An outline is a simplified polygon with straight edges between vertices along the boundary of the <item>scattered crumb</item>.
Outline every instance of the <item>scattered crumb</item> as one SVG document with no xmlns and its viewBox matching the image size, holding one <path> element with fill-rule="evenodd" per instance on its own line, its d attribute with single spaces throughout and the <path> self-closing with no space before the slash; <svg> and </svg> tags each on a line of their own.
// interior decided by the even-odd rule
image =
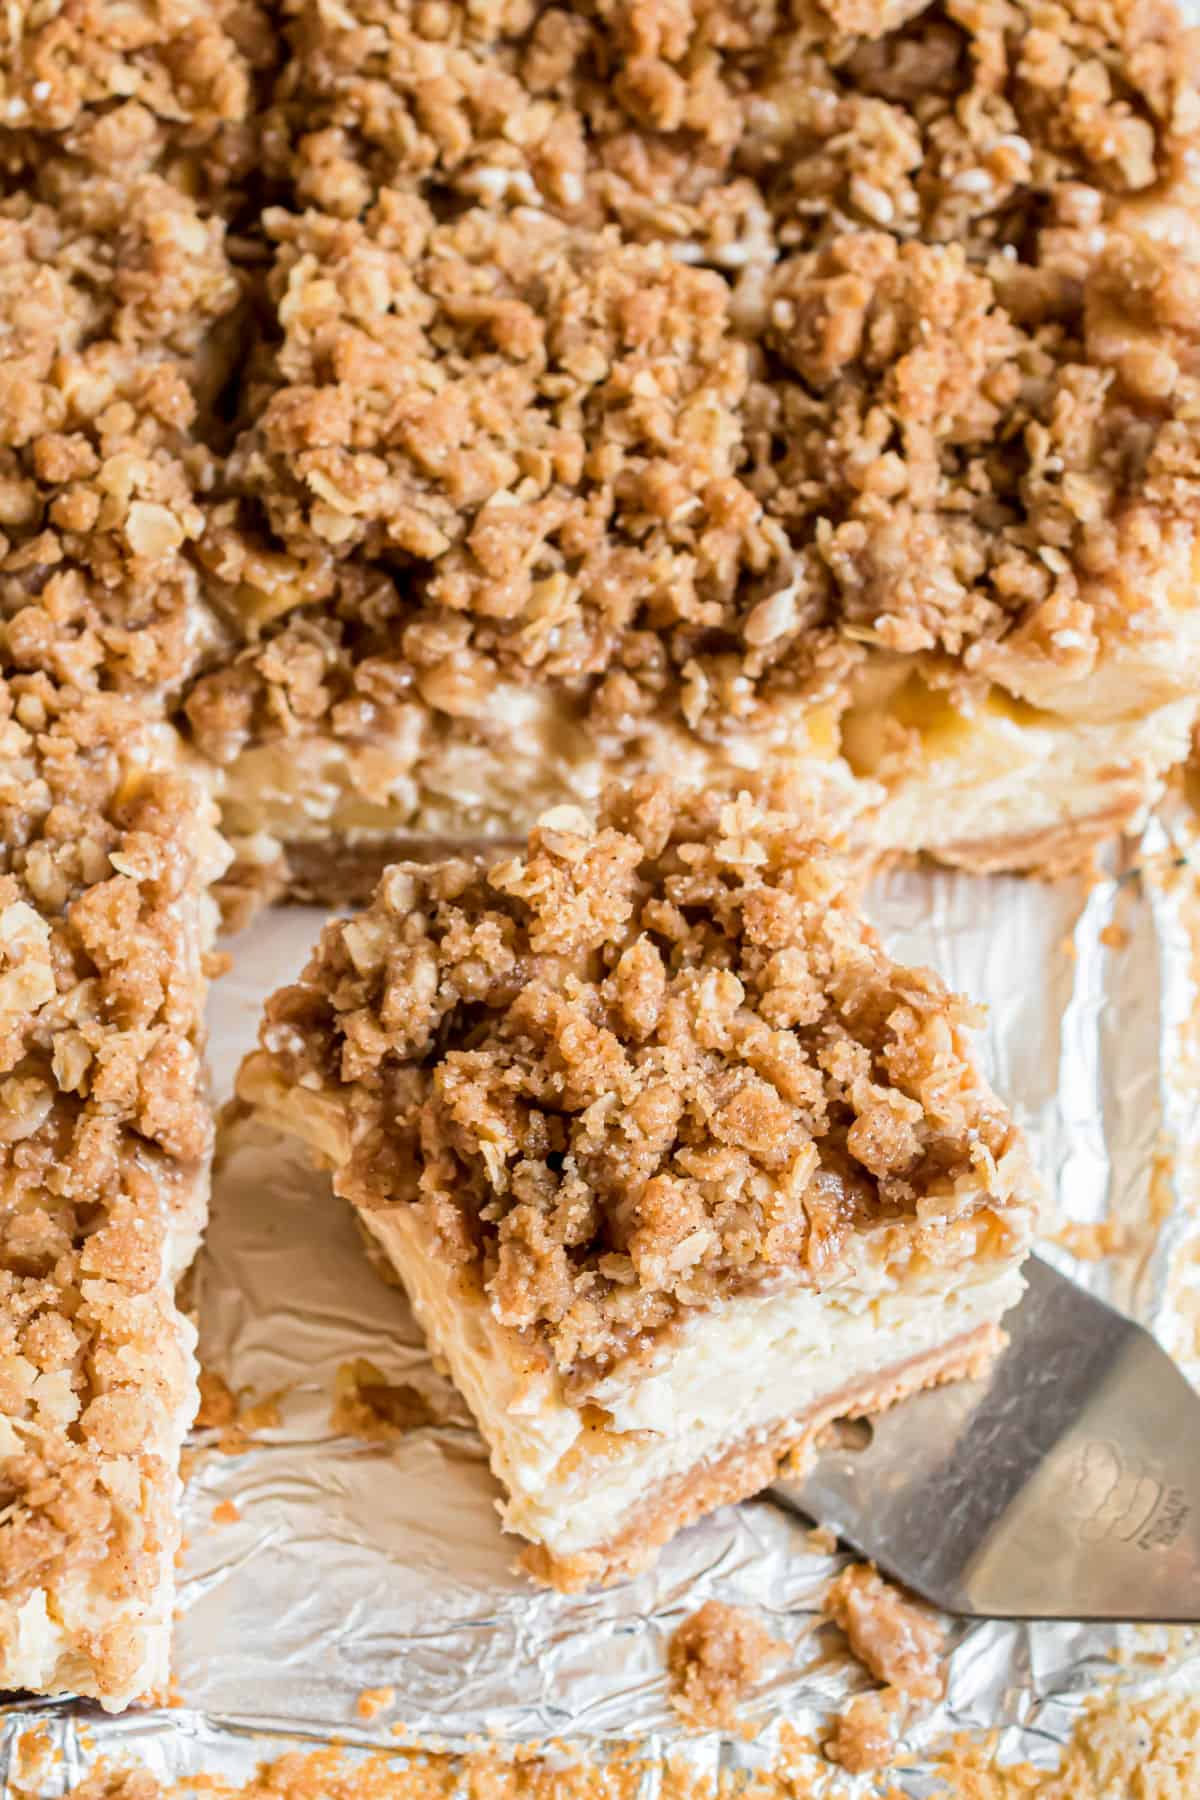
<svg viewBox="0 0 1200 1800">
<path fill-rule="evenodd" d="M 202 1367 L 198 1381 L 200 1400 L 195 1422 L 196 1429 L 220 1429 L 233 1424 L 237 1416 L 237 1404 L 235 1396 L 223 1377 L 211 1370 Z"/>
<path fill-rule="evenodd" d="M 180 1788 L 161 1786 L 144 1767 L 100 1764 L 68 1795 L 68 1800 L 190 1800 L 200 1791 L 222 1800 L 456 1800 L 468 1793 L 476 1800 L 635 1800 L 650 1790 L 667 1800 L 812 1800 L 830 1795 L 828 1768 L 814 1767 L 810 1742 L 785 1724 L 775 1767 L 756 1773 L 747 1787 L 744 1774 L 727 1770 L 716 1783 L 689 1767 L 685 1758 L 650 1759 L 636 1743 L 608 1746 L 603 1763 L 573 1760 L 567 1746 L 552 1743 L 521 1747 L 509 1755 L 490 1747 L 456 1757 L 433 1752 L 394 1750 L 351 1760 L 337 1745 L 306 1753 L 296 1752 L 263 1764 L 244 1787 L 202 1774 Z M 1194 1800 L 1200 1721 L 1200 1699 L 1161 1692 L 1139 1700 L 1114 1691 L 1098 1693 L 1085 1704 L 1057 1770 L 1037 1769 L 1027 1762 L 1000 1764 L 1000 1733 L 960 1734 L 925 1754 L 922 1791 L 950 1800 Z M 892 1784 L 871 1789 L 888 1800 L 906 1800 L 905 1791 Z"/>
<path fill-rule="evenodd" d="M 878 1692 L 863 1693 L 852 1698 L 836 1720 L 831 1736 L 823 1745 L 826 1756 L 853 1774 L 879 1770 L 892 1765 L 895 1749 L 895 1718 L 898 1695 L 892 1688 Z"/>
<path fill-rule="evenodd" d="M 939 1662 L 943 1647 L 943 1630 L 934 1615 L 864 1563 L 849 1566 L 832 1583 L 825 1597 L 822 1610 L 845 1632 L 853 1654 L 876 1679 L 916 1698 L 934 1699 L 942 1695 L 943 1683 Z"/>
<path fill-rule="evenodd" d="M 340 1365 L 336 1375 L 333 1406 L 330 1415 L 330 1427 L 338 1434 L 356 1437 L 369 1442 L 389 1442 L 419 1428 L 439 1422 L 440 1414 L 427 1396 L 411 1384 L 389 1384 L 381 1370 L 365 1358 L 355 1358 Z"/>
<path fill-rule="evenodd" d="M 19 1733 L 16 1740 L 16 1764 L 13 1772 L 23 1786 L 27 1783 L 36 1790 L 42 1785 L 54 1764 L 61 1759 L 61 1751 L 56 1749 L 49 1731 L 43 1725 L 36 1725 Z"/>
<path fill-rule="evenodd" d="M 1111 922 L 1099 932 L 1099 941 L 1110 949 L 1119 950 L 1126 948 L 1130 940 L 1130 933 L 1127 928 L 1115 922 Z"/>
<path fill-rule="evenodd" d="M 356 1711 L 361 1719 L 371 1721 L 394 1704 L 396 1696 L 394 1687 L 385 1686 L 380 1688 L 365 1689 L 358 1696 L 356 1702 Z"/>
<path fill-rule="evenodd" d="M 280 1402 L 287 1390 L 279 1389 L 242 1409 L 238 1418 L 238 1425 L 242 1432 L 250 1436 L 258 1432 L 279 1427 L 281 1423 Z"/>
<path fill-rule="evenodd" d="M 758 1681 L 767 1663 L 783 1655 L 787 1647 L 771 1636 L 746 1610 L 710 1599 L 676 1628 L 667 1650 L 672 1704 L 687 1724 L 698 1727 L 733 1729 L 738 1725 L 737 1704 Z"/>
<path fill-rule="evenodd" d="M 1054 1240 L 1071 1254 L 1082 1260 L 1093 1261 L 1120 1254 L 1129 1246 L 1131 1235 L 1126 1225 L 1118 1219 L 1111 1218 L 1092 1223 L 1067 1221 L 1054 1234 Z"/>
<path fill-rule="evenodd" d="M 211 1515 L 213 1522 L 220 1525 L 235 1523 L 239 1521 L 241 1517 L 240 1511 L 234 1502 L 225 1498 L 214 1507 Z"/>
<path fill-rule="evenodd" d="M 826 1556 L 834 1554 L 839 1546 L 836 1534 L 826 1527 L 817 1526 L 810 1529 L 806 1534 L 807 1547 L 815 1554 Z"/>
<path fill-rule="evenodd" d="M 1062 954 L 1068 959 L 1074 961 L 1078 960 L 1078 947 L 1072 937 L 1067 936 L 1062 939 L 1059 947 Z"/>
</svg>

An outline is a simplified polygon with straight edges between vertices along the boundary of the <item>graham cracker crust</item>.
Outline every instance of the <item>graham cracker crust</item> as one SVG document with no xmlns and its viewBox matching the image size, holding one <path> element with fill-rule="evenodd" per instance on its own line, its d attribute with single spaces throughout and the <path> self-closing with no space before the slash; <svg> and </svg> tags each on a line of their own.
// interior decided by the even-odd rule
<svg viewBox="0 0 1200 1800">
<path fill-rule="evenodd" d="M 738 1440 L 714 1460 L 669 1479 L 653 1491 L 617 1536 L 598 1548 L 558 1557 L 544 1545 L 531 1545 L 520 1555 L 519 1566 L 537 1580 L 566 1594 L 608 1584 L 634 1574 L 651 1564 L 662 1546 L 680 1530 L 717 1507 L 746 1499 L 768 1487 L 781 1471 L 800 1472 L 821 1434 L 835 1419 L 873 1416 L 922 1389 L 983 1374 L 1007 1340 L 1000 1327 L 990 1322 L 962 1334 L 937 1349 L 903 1361 L 860 1382 L 847 1384 L 808 1409 Z"/>
</svg>

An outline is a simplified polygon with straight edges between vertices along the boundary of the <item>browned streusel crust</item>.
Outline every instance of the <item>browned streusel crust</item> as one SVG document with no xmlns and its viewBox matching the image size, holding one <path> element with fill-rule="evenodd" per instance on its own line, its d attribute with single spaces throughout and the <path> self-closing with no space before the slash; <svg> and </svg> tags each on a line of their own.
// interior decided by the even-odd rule
<svg viewBox="0 0 1200 1800">
<path fill-rule="evenodd" d="M 20 1685 L 28 1665 L 18 1660 L 17 1610 L 41 1590 L 63 1635 L 57 1682 L 108 1699 L 128 1696 L 148 1653 L 139 1618 L 164 1629 L 162 1588 L 176 1541 L 174 1461 L 193 1391 L 189 1331 L 173 1308 L 173 1283 L 193 1251 L 202 1221 L 210 1128 L 201 1061 L 205 884 L 220 868 L 208 804 L 193 783 L 162 768 L 163 754 L 131 708 L 109 697 L 80 696 L 35 673 L 0 680 L 0 1533 L 0 1685 Z"/>
<path fill-rule="evenodd" d="M 44 172 L 41 198 L 22 193 L 0 203 L 0 635 L 7 667 L 45 670 L 55 681 L 158 695 L 175 693 L 218 639 L 190 550 L 204 529 L 204 498 L 215 478 L 212 410 L 235 357 L 243 289 L 227 252 L 224 226 L 156 173 L 121 179 L 98 175 L 81 182 L 66 165 Z"/>
<path fill-rule="evenodd" d="M 531 834 L 527 855 L 482 866 L 463 860 L 390 869 L 365 914 L 329 925 L 300 983 L 270 1000 L 261 1037 L 278 1080 L 324 1091 L 345 1116 L 350 1151 L 334 1177 L 340 1193 L 364 1208 L 410 1203 L 420 1207 L 444 1257 L 476 1273 L 495 1318 L 545 1347 L 567 1379 L 584 1386 L 688 1310 L 781 1276 L 823 1285 L 851 1254 L 888 1254 L 902 1235 L 908 1254 L 945 1260 L 1021 1241 L 1031 1199 L 1021 1138 L 971 1060 L 967 1032 L 976 1015 L 931 973 L 894 965 L 856 909 L 846 865 L 802 823 L 755 806 L 645 784 L 611 796 L 594 831 L 578 815 L 548 816 Z"/>
<path fill-rule="evenodd" d="M 1176 629 L 1147 572 L 1170 565 L 1177 598 L 1191 593 L 1199 275 L 1190 247 L 1136 232 L 1138 199 L 1179 180 L 1200 127 L 1195 46 L 1170 5 L 1006 0 L 784 6 L 772 0 L 591 0 L 568 11 L 521 0 L 471 7 L 361 0 L 337 12 L 300 0 L 270 142 L 306 213 L 269 212 L 276 326 L 204 552 L 250 640 L 239 662 L 200 683 L 188 711 L 205 750 L 225 759 L 256 737 L 320 731 L 353 741 L 394 730 L 412 698 L 470 729 L 499 677 L 553 682 L 611 737 L 664 710 L 703 735 L 761 722 L 781 695 L 839 696 L 873 649 L 919 655 L 923 677 L 969 707 L 994 677 L 1042 700 L 1086 676 L 1108 644 Z M 1115 715 L 1138 699 L 1092 696 Z M 1187 675 L 1160 673 L 1160 699 Z"/>
<path fill-rule="evenodd" d="M 186 193 L 205 197 L 230 210 L 243 204 L 242 189 L 257 160 L 264 78 L 276 59 L 275 35 L 267 8 L 253 0 L 145 0 L 134 7 L 117 0 L 13 0 L 0 49 L 0 183 L 10 191 L 43 180 L 48 161 L 66 160 L 76 183 L 102 175 L 126 180 L 154 170 Z"/>
</svg>

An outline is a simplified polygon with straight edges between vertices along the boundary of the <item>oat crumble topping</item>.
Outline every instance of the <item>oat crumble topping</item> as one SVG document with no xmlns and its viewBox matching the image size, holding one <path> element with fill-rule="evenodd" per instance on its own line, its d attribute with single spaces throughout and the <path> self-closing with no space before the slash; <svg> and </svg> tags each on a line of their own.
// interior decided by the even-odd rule
<svg viewBox="0 0 1200 1800">
<path fill-rule="evenodd" d="M 13 0 L 0 49 L 0 182 L 12 191 L 30 178 L 39 180 L 49 157 L 68 158 L 77 183 L 101 174 L 128 177 L 156 168 L 182 190 L 226 202 L 245 182 L 257 159 L 262 77 L 274 63 L 274 32 L 266 7 L 249 0 Z"/>
<path fill-rule="evenodd" d="M 155 698 L 176 693 L 220 641 L 192 551 L 203 530 L 205 497 L 216 479 L 211 410 L 234 364 L 242 318 L 242 284 L 228 256 L 224 225 L 155 173 L 128 180 L 96 175 L 81 183 L 67 166 L 45 168 L 39 193 L 20 192 L 0 203 L 0 641 L 7 667 L 43 670 L 61 684 L 123 690 Z"/>
<path fill-rule="evenodd" d="M 781 1279 L 824 1285 L 854 1256 L 904 1254 L 912 1267 L 1018 1247 L 1029 1227 L 1030 1181 L 1022 1140 L 970 1057 L 971 1008 L 928 971 L 892 964 L 856 908 L 849 866 L 802 822 L 758 807 L 645 783 L 610 797 L 594 830 L 570 808 L 547 816 L 531 833 L 527 854 L 485 866 L 465 860 L 393 866 L 364 914 L 328 925 L 300 982 L 268 1001 L 259 1058 L 301 1105 L 331 1106 L 343 1120 L 347 1148 L 334 1177 L 339 1191 L 362 1208 L 417 1205 L 442 1255 L 480 1281 L 495 1317 L 546 1348 L 563 1374 L 583 1385 L 688 1311 Z"/>
<path fill-rule="evenodd" d="M 586 0 L 569 10 L 528 1 L 354 0 L 337 10 L 295 0 L 288 57 L 266 129 L 268 164 L 291 192 L 292 210 L 268 209 L 273 324 L 246 377 L 246 422 L 204 542 L 206 566 L 247 639 L 241 658 L 199 682 L 188 715 L 207 753 L 227 760 L 253 739 L 319 730 L 349 740 L 388 734 L 411 699 L 473 730 L 498 679 L 550 682 L 618 742 L 661 711 L 705 735 L 764 722 L 780 696 L 840 697 L 874 650 L 921 656 L 925 679 L 973 705 L 987 679 L 1014 679 L 1014 659 L 1061 683 L 1082 678 L 1115 639 L 1165 629 L 1142 576 L 1175 560 L 1197 517 L 1197 267 L 1186 230 L 1169 243 L 1138 229 L 1139 205 L 1181 181 L 1200 126 L 1195 43 L 1172 7 L 1138 0 L 950 0 L 867 8 L 857 0 Z"/>
<path fill-rule="evenodd" d="M 200 1233 L 211 1125 L 202 1069 L 203 957 L 208 931 L 203 888 L 221 868 L 209 804 L 191 782 L 164 769 L 160 749 L 129 705 L 56 687 L 43 673 L 0 677 L 0 1516 L 0 1665 L 11 1651 L 15 1612 L 38 1589 L 49 1595 L 51 1619 L 63 1594 L 68 1631 L 81 1595 L 94 1592 L 98 1602 L 68 1650 L 76 1679 L 88 1672 L 101 1697 L 126 1691 L 144 1656 L 139 1612 L 148 1611 L 177 1537 L 174 1461 L 194 1389 L 188 1347 L 174 1305 L 173 1286 Z"/>
</svg>

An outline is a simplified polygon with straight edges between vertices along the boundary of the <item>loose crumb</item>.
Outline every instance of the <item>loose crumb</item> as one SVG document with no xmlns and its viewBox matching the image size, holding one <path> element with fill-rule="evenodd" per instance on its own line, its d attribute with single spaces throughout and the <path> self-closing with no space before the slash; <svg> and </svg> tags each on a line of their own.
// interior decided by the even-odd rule
<svg viewBox="0 0 1200 1800">
<path fill-rule="evenodd" d="M 388 1384 L 382 1371 L 366 1358 L 356 1358 L 340 1365 L 336 1375 L 334 1403 L 330 1415 L 330 1427 L 340 1435 L 353 1436 L 368 1442 L 389 1442 L 420 1428 L 439 1422 L 441 1415 L 429 1398 L 412 1384 Z"/>
<path fill-rule="evenodd" d="M 910 1599 L 868 1565 L 856 1563 L 835 1578 L 824 1598 L 823 1611 L 845 1632 L 854 1655 L 876 1679 L 915 1698 L 936 1699 L 943 1693 L 943 1678 L 939 1664 L 945 1640 L 941 1625 L 929 1610 Z"/>
<path fill-rule="evenodd" d="M 686 1724 L 699 1728 L 737 1729 L 739 1704 L 759 1680 L 767 1664 L 785 1654 L 788 1646 L 773 1638 L 751 1614 L 741 1608 L 710 1599 L 677 1627 L 669 1643 L 667 1660 L 672 1704 Z"/>
<path fill-rule="evenodd" d="M 1131 1234 L 1124 1222 L 1114 1217 L 1095 1222 L 1065 1222 L 1054 1234 L 1055 1241 L 1074 1256 L 1084 1261 L 1097 1261 L 1120 1254 L 1130 1246 Z"/>
<path fill-rule="evenodd" d="M 236 1398 L 225 1379 L 214 1371 L 202 1367 L 198 1379 L 200 1401 L 194 1425 L 198 1429 L 222 1429 L 233 1424 L 237 1416 L 237 1403 Z"/>
<path fill-rule="evenodd" d="M 396 1696 L 394 1686 L 384 1686 L 379 1688 L 365 1689 L 358 1695 L 355 1705 L 359 1717 L 367 1721 L 371 1721 L 394 1704 Z"/>
<path fill-rule="evenodd" d="M 196 1430 L 217 1430 L 216 1448 L 225 1455 L 238 1455 L 244 1452 L 258 1432 L 277 1427 L 281 1423 L 280 1402 L 286 1390 L 277 1390 L 256 1401 L 243 1404 L 223 1377 L 210 1370 L 202 1369 L 199 1379 L 201 1399 L 195 1422 Z"/>
<path fill-rule="evenodd" d="M 895 1753 L 895 1714 L 898 1695 L 890 1688 L 881 1692 L 860 1694 L 851 1699 L 836 1720 L 831 1736 L 823 1746 L 826 1756 L 854 1775 L 890 1767 Z"/>
<path fill-rule="evenodd" d="M 838 1541 L 836 1534 L 826 1527 L 817 1526 L 810 1529 L 806 1534 L 806 1546 L 815 1554 L 826 1556 L 832 1555 L 837 1551 Z"/>
<path fill-rule="evenodd" d="M 224 1525 L 238 1522 L 241 1517 L 240 1510 L 232 1500 L 226 1498 L 217 1503 L 214 1507 L 211 1516 L 214 1523 Z"/>
</svg>

